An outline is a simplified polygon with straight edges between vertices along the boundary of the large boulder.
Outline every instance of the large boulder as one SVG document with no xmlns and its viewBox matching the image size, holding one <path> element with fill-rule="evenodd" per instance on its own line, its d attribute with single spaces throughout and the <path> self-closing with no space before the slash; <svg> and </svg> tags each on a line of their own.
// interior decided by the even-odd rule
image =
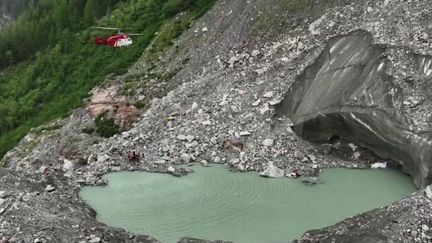
<svg viewBox="0 0 432 243">
<path fill-rule="evenodd" d="M 132 123 L 136 121 L 139 113 L 139 110 L 134 106 L 127 103 L 126 97 L 121 94 L 120 90 L 120 86 L 115 85 L 107 88 L 99 87 L 92 91 L 92 95 L 87 106 L 87 110 L 89 114 L 93 119 L 101 115 L 106 114 L 113 118 L 115 122 L 120 128 L 124 129 L 129 127 Z"/>
<path fill-rule="evenodd" d="M 264 171 L 260 173 L 261 176 L 266 177 L 275 178 L 279 177 L 283 177 L 284 175 L 284 171 L 276 166 L 273 162 L 268 162 L 267 166 Z"/>
<path fill-rule="evenodd" d="M 432 142 L 430 133 L 425 131 L 430 127 L 412 127 L 416 122 L 408 119 L 410 104 L 423 105 L 416 101 L 403 100 L 406 96 L 401 86 L 393 82 L 394 78 L 386 74 L 388 68 L 392 65 L 386 56 L 389 47 L 374 44 L 370 33 L 363 31 L 356 31 L 347 35 L 339 36 L 330 39 L 318 59 L 301 74 L 286 95 L 284 101 L 277 107 L 276 116 L 289 115 L 294 123 L 293 129 L 306 139 L 317 142 L 329 141 L 334 137 L 338 137 L 358 143 L 371 150 L 384 159 L 391 159 L 400 163 L 405 171 L 412 176 L 416 185 L 420 187 L 424 187 L 432 182 L 431 166 L 432 154 L 431 146 Z M 419 80 L 430 77 L 430 58 L 417 56 L 407 51 L 407 60 L 417 60 L 418 70 L 417 76 Z M 425 92 L 417 88 L 418 93 Z M 420 88 L 422 85 L 413 85 Z"/>
</svg>

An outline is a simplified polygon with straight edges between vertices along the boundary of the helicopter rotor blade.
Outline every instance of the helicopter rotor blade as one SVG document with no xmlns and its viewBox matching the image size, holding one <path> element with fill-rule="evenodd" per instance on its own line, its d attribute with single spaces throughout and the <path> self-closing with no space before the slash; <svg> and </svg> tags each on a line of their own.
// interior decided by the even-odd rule
<svg viewBox="0 0 432 243">
<path fill-rule="evenodd" d="M 95 29 L 110 30 L 121 30 L 119 28 L 107 27 L 100 27 L 94 26 L 90 28 Z"/>
<path fill-rule="evenodd" d="M 137 30 L 137 28 L 121 28 L 111 27 L 97 26 L 93 26 L 90 28 L 96 29 L 111 30 Z"/>
<path fill-rule="evenodd" d="M 140 33 L 124 33 L 124 30 L 138 30 L 138 28 L 117 28 L 111 27 L 95 26 L 90 27 L 93 29 L 108 30 L 116 30 L 118 34 L 125 34 L 129 36 L 138 36 L 143 35 Z"/>
</svg>

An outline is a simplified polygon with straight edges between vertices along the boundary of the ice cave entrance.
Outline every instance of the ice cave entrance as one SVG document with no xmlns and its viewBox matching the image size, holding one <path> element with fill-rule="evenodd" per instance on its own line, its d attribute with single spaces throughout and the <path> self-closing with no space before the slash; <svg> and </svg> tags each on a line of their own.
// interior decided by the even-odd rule
<svg viewBox="0 0 432 243">
<path fill-rule="evenodd" d="M 323 183 L 312 186 L 306 186 L 298 180 L 284 178 L 278 179 L 263 178 L 254 173 L 231 173 L 221 166 L 213 166 L 209 168 L 193 166 L 195 172 L 180 178 L 165 174 L 156 174 L 144 172 L 121 172 L 111 173 L 105 176 L 110 183 L 104 187 L 84 187 L 80 193 L 82 198 L 97 211 L 97 220 L 111 226 L 120 227 L 132 232 L 151 236 L 165 243 L 177 242 L 181 238 L 187 236 L 210 240 L 229 240 L 238 243 L 273 243 L 290 242 L 306 231 L 331 225 L 356 214 L 387 205 L 408 195 L 416 190 L 409 177 L 396 170 L 388 169 L 325 169 L 320 176 Z"/>
</svg>

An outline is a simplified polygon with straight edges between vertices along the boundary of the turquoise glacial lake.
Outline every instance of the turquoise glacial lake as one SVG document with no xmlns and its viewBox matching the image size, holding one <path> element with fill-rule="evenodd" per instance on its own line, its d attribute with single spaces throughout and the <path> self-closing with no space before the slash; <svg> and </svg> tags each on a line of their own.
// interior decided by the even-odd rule
<svg viewBox="0 0 432 243">
<path fill-rule="evenodd" d="M 323 184 L 308 186 L 302 184 L 300 180 L 284 178 L 274 179 L 260 177 L 257 173 L 233 173 L 220 166 L 207 167 L 193 166 L 195 172 L 180 178 L 165 174 L 156 174 L 144 172 L 119 172 L 107 174 L 105 178 L 110 182 L 106 187 L 84 187 L 80 192 L 81 197 L 97 212 L 97 220 L 111 226 L 120 227 L 132 232 L 149 235 L 165 243 L 173 243 L 186 236 L 211 240 L 229 240 L 239 243 L 275 243 L 290 242 L 306 231 L 331 225 L 356 214 L 387 205 L 408 195 L 416 190 L 409 177 L 395 170 L 385 169 L 352 170 L 348 169 L 326 169 L 319 175 Z"/>
</svg>

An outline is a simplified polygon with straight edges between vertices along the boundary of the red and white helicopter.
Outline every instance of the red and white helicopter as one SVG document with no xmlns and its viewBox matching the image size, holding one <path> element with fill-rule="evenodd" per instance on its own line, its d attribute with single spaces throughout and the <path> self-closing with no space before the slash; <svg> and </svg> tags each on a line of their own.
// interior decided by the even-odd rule
<svg viewBox="0 0 432 243">
<path fill-rule="evenodd" d="M 114 48 L 127 47 L 133 44 L 133 40 L 130 36 L 139 35 L 141 34 L 127 34 L 121 33 L 120 29 L 119 28 L 105 27 L 92 27 L 93 29 L 110 30 L 117 30 L 117 34 L 112 35 L 107 37 L 96 37 L 94 42 L 98 45 L 106 45 L 110 46 Z"/>
</svg>

